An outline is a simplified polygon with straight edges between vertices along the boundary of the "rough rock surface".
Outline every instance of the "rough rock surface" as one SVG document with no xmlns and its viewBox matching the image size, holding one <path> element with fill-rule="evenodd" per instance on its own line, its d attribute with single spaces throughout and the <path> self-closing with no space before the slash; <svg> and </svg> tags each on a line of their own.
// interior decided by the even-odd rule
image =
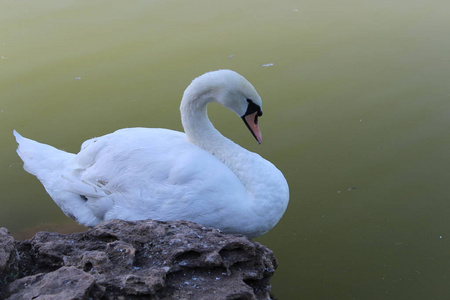
<svg viewBox="0 0 450 300">
<path fill-rule="evenodd" d="M 15 246 L 13 237 L 9 235 L 9 232 L 4 228 L 0 228 L 0 289 L 5 282 L 15 280 L 18 276 L 19 271 L 18 270 L 18 255 Z M 1 300 L 1 293 L 0 298 Z"/>
<path fill-rule="evenodd" d="M 5 228 L 0 228 L 0 299 L 197 299 L 270 299 L 270 280 L 278 263 L 269 249 L 240 235 L 222 234 L 217 230 L 186 221 L 159 222 L 150 220 L 142 221 L 129 221 L 113 220 L 101 224 L 83 233 L 61 234 L 41 231 L 28 241 L 14 241 Z"/>
</svg>

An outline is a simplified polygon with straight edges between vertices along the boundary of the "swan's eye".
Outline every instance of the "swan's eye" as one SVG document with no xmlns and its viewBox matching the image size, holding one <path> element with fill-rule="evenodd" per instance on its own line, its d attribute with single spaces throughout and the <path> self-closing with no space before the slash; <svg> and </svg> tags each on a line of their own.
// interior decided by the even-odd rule
<svg viewBox="0 0 450 300">
<path fill-rule="evenodd" d="M 248 106 L 246 113 L 243 115 L 246 116 L 252 114 L 256 112 L 257 112 L 256 116 L 255 117 L 255 125 L 257 122 L 257 117 L 262 116 L 262 114 L 263 114 L 259 105 L 255 104 L 252 100 L 248 99 L 247 98 Z"/>
</svg>

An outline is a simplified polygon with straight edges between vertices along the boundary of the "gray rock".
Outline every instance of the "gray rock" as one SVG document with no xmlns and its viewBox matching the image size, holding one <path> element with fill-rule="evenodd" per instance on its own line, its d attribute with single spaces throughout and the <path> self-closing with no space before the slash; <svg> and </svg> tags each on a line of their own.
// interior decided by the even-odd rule
<svg viewBox="0 0 450 300">
<path fill-rule="evenodd" d="M 15 279 L 19 277 L 18 262 L 18 254 L 15 248 L 14 241 L 13 237 L 11 236 L 6 228 L 0 228 L 0 290 L 4 284 Z"/>
<path fill-rule="evenodd" d="M 37 299 L 53 300 L 70 299 L 86 299 L 92 292 L 95 281 L 93 276 L 74 267 L 62 267 L 50 273 L 40 273 L 36 275 L 28 276 L 15 281 L 10 284 L 8 288 L 11 295 L 8 299 L 22 300 Z"/>
<path fill-rule="evenodd" d="M 0 298 L 19 299 L 195 299 L 270 299 L 270 280 L 277 266 L 277 262 L 272 252 L 267 248 L 241 235 L 222 234 L 217 230 L 186 221 L 176 221 L 162 222 L 149 220 L 141 221 L 132 221 L 111 220 L 103 223 L 83 233 L 61 234 L 46 232 L 38 232 L 31 240 L 13 242 L 12 237 L 5 231 L 0 231 L 0 274 L 4 284 L 0 288 Z M 12 273 L 17 275 L 8 277 Z"/>
</svg>

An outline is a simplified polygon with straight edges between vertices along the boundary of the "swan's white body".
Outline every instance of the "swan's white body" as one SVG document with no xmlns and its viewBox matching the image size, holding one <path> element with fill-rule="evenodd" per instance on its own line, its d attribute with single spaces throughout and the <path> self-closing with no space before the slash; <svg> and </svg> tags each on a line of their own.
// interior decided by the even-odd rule
<svg viewBox="0 0 450 300">
<path fill-rule="evenodd" d="M 14 131 L 19 146 L 18 152 L 24 163 L 24 168 L 40 180 L 49 194 L 66 215 L 87 226 L 92 226 L 109 219 L 139 220 L 144 219 L 167 220 L 187 220 L 214 227 L 228 233 L 239 233 L 254 237 L 264 234 L 276 225 L 287 207 L 289 196 L 288 185 L 282 173 L 272 164 L 258 155 L 248 151 L 222 136 L 212 125 L 207 117 L 206 106 L 209 102 L 216 101 L 242 116 L 254 117 L 256 113 L 248 114 L 250 103 L 260 109 L 261 100 L 251 84 L 238 74 L 227 69 L 204 74 L 193 81 L 184 94 L 180 108 L 185 133 L 165 129 L 133 128 L 122 129 L 110 134 L 84 142 L 78 154 L 68 153 L 23 137 Z M 247 124 L 257 139 L 261 139 L 255 116 L 255 124 Z"/>
</svg>

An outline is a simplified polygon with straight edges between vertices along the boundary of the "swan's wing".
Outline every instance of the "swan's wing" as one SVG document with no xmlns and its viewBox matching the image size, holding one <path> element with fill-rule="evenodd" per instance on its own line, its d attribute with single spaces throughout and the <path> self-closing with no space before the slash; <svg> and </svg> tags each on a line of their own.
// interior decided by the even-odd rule
<svg viewBox="0 0 450 300">
<path fill-rule="evenodd" d="M 185 134 L 174 131 L 162 129 L 133 128 L 120 130 L 108 135 L 85 142 L 81 150 L 64 174 L 65 180 L 64 189 L 78 195 L 78 199 L 84 200 L 87 207 L 92 210 L 95 216 L 101 219 L 119 218 L 124 219 L 198 219 L 218 211 L 229 204 L 219 198 L 226 196 L 233 199 L 239 199 L 241 193 L 247 193 L 242 184 L 226 166 L 210 154 L 187 141 Z M 73 212 L 79 222 L 83 222 L 83 216 L 78 216 Z"/>
</svg>

